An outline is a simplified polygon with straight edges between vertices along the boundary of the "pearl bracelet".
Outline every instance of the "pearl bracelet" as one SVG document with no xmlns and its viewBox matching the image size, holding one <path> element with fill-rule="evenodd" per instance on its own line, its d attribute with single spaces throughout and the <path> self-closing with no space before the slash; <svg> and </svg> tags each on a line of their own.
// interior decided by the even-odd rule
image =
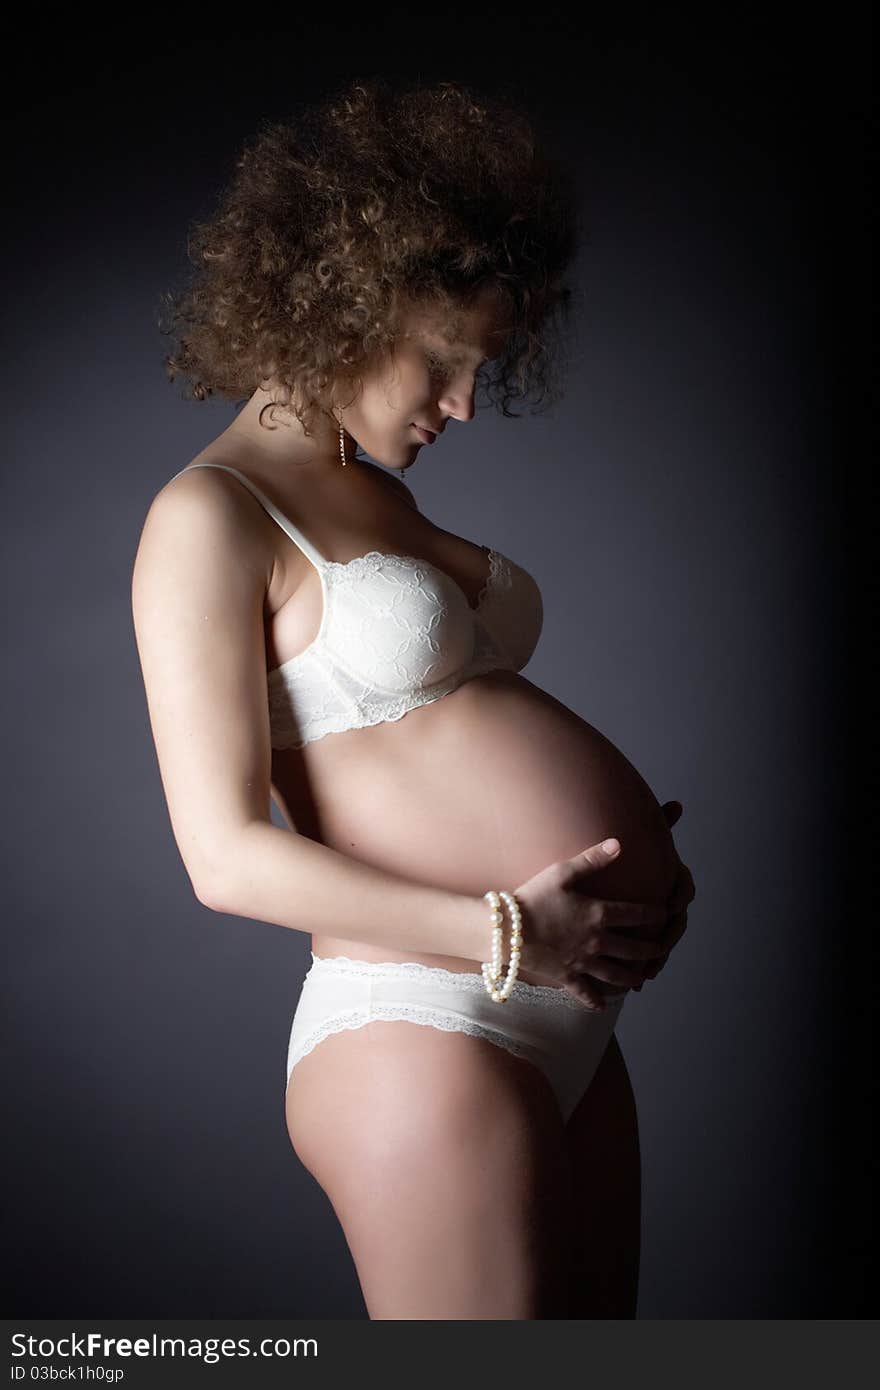
<svg viewBox="0 0 880 1390">
<path fill-rule="evenodd" d="M 522 921 L 520 908 L 514 895 L 509 892 L 490 890 L 483 895 L 491 910 L 492 932 L 491 962 L 482 964 L 482 974 L 486 989 L 493 1001 L 499 1003 L 505 1002 L 509 997 L 518 973 L 522 942 Z M 510 956 L 507 974 L 503 985 L 500 981 L 502 966 L 502 933 L 503 913 L 501 909 L 501 899 L 507 906 L 511 921 Z"/>
</svg>

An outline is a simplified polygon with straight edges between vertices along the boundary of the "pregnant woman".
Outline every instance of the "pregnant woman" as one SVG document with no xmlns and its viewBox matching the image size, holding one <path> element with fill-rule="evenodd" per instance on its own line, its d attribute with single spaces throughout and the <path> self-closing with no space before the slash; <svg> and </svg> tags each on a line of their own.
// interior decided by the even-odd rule
<svg viewBox="0 0 880 1390">
<path fill-rule="evenodd" d="M 513 108 L 452 83 L 399 86 L 371 79 L 262 132 L 242 154 L 218 211 L 192 234 L 196 278 L 174 302 L 178 344 L 168 368 L 189 377 L 198 400 L 214 392 L 245 402 L 229 426 L 157 493 L 149 509 L 135 560 L 131 600 L 150 719 L 175 838 L 198 899 L 211 909 L 290 927 L 311 936 L 311 964 L 293 1014 L 287 1063 L 286 1119 L 293 1150 L 327 1195 L 345 1232 L 371 1319 L 635 1317 L 639 1257 L 640 1179 L 635 1103 L 614 1029 L 627 992 L 655 974 L 684 930 L 694 883 L 672 845 L 677 803 L 661 808 L 638 772 L 602 734 L 521 674 L 541 635 L 542 595 L 528 570 L 493 546 L 491 515 L 473 518 L 478 541 L 456 536 L 422 514 L 401 476 L 429 445 L 434 468 L 475 411 L 475 385 L 487 368 L 508 402 L 547 382 L 549 332 L 571 295 L 562 278 L 572 254 L 574 206 L 567 176 L 537 149 L 528 121 Z M 577 590 L 568 599 L 571 649 L 588 641 L 591 594 Z M 270 798 L 288 827 L 272 823 Z"/>
</svg>

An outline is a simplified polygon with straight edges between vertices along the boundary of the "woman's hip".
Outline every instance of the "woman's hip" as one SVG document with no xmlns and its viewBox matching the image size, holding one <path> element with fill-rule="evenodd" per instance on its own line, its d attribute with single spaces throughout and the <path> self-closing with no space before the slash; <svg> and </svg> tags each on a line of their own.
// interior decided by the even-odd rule
<svg viewBox="0 0 880 1390">
<path fill-rule="evenodd" d="M 412 962 L 365 962 L 343 957 L 313 956 L 293 1018 L 287 1054 L 287 1077 L 289 1090 L 297 1065 L 327 1039 L 337 1034 L 362 1033 L 347 1042 L 348 1055 L 356 1047 L 359 1055 L 370 1052 L 371 1024 L 406 1022 L 448 1034 L 457 1034 L 493 1045 L 539 1069 L 549 1083 L 564 1123 L 588 1086 L 615 1027 L 625 996 L 610 999 L 604 1012 L 591 1011 L 565 990 L 517 981 L 509 998 L 501 1005 L 490 999 L 479 972 L 460 973 Z M 466 1052 L 459 1041 L 447 1050 L 451 1065 L 457 1065 Z M 400 1034 L 400 1047 L 412 1050 L 411 1038 L 407 1029 Z"/>
</svg>

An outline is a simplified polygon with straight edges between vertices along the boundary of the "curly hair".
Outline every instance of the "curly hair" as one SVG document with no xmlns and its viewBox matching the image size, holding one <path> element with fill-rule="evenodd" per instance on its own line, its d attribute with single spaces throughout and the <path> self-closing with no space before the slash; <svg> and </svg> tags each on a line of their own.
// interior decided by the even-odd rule
<svg viewBox="0 0 880 1390">
<path fill-rule="evenodd" d="M 511 402 L 537 392 L 539 405 L 559 398 L 552 375 L 573 292 L 563 279 L 577 243 L 576 193 L 570 170 L 539 146 L 533 126 L 513 102 L 450 81 L 428 83 L 372 78 L 356 81 L 282 122 L 264 122 L 240 153 L 213 216 L 191 225 L 186 249 L 195 271 L 182 291 L 160 296 L 171 316 L 160 332 L 174 335 L 177 348 L 163 359 L 170 381 L 180 372 L 192 383 L 187 398 L 203 400 L 215 393 L 238 400 L 270 380 L 279 388 L 272 402 L 292 406 L 306 433 L 313 410 L 331 411 L 340 381 L 359 385 L 363 373 L 392 352 L 398 315 L 403 307 L 428 308 L 451 334 L 457 314 L 487 286 L 505 290 L 512 328 L 502 353 L 478 373 L 505 417 Z"/>
</svg>

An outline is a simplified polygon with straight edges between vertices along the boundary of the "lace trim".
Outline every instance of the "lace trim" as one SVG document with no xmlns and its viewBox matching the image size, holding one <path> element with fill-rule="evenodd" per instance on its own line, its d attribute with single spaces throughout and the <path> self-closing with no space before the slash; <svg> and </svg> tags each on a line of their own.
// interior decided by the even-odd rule
<svg viewBox="0 0 880 1390">
<path fill-rule="evenodd" d="M 406 1021 L 433 1027 L 445 1031 L 460 1032 L 486 1039 L 514 1054 L 534 1062 L 534 1056 L 531 1050 L 512 1039 L 504 1033 L 462 1017 L 452 1017 L 425 1006 L 397 1003 L 371 1005 L 368 1013 L 361 1009 L 335 1015 L 325 1020 L 300 1043 L 288 1061 L 288 1079 L 296 1064 L 326 1038 L 341 1031 L 358 1029 L 372 1021 Z"/>
<path fill-rule="evenodd" d="M 490 592 L 497 587 L 501 576 L 506 575 L 507 581 L 505 588 L 510 589 L 512 582 L 512 578 L 505 564 L 505 557 L 493 549 L 488 551 L 489 569 L 487 578 L 478 595 L 475 612 L 479 614 L 486 598 Z"/>
<path fill-rule="evenodd" d="M 350 702 L 350 708 L 319 716 L 306 717 L 305 728 L 287 727 L 291 720 L 291 699 L 296 690 L 290 685 L 278 689 L 269 684 L 269 712 L 272 731 L 271 746 L 277 750 L 292 748 L 298 749 L 329 734 L 399 720 L 412 710 L 431 703 L 451 693 L 469 680 L 495 669 L 514 669 L 512 663 L 502 653 L 490 652 L 480 661 L 472 661 L 464 671 L 456 673 L 429 689 L 412 691 L 393 699 L 385 695 L 373 699 L 366 697 Z M 341 698 L 337 679 L 333 685 L 335 695 Z"/>
<path fill-rule="evenodd" d="M 482 974 L 474 972 L 454 972 L 441 967 L 431 967 L 419 962 L 366 962 L 342 956 L 320 957 L 311 952 L 313 963 L 306 975 L 324 970 L 349 975 L 365 977 L 376 976 L 387 978 L 429 980 L 439 988 L 462 991 L 474 994 L 486 994 Z M 538 985 L 518 980 L 514 984 L 510 997 L 528 1003 L 544 1002 L 552 1005 L 589 1012 L 584 1004 L 568 991 L 561 987 Z"/>
<path fill-rule="evenodd" d="M 329 734 L 399 720 L 413 709 L 434 702 L 477 676 L 499 669 L 519 671 L 529 658 L 541 626 L 542 612 L 538 588 L 524 570 L 517 573 L 523 595 L 514 597 L 514 566 L 501 552 L 490 549 L 488 574 L 477 598 L 477 608 L 472 610 L 457 582 L 431 564 L 374 550 L 347 562 L 327 561 L 323 569 L 324 607 L 319 633 L 308 647 L 267 674 L 272 749 L 298 749 Z M 432 573 L 453 584 L 472 621 L 473 642 L 463 622 L 453 621 L 449 597 L 430 577 Z M 331 610 L 342 588 L 353 595 L 352 605 L 334 618 Z M 375 570 L 384 580 L 380 590 L 362 585 L 364 574 Z M 417 593 L 414 609 L 408 600 Z"/>
<path fill-rule="evenodd" d="M 466 596 L 457 580 L 431 562 L 414 556 L 371 550 L 348 561 L 341 562 L 324 560 L 323 569 L 338 575 L 345 571 L 357 571 L 375 572 L 388 566 L 416 573 L 422 570 L 428 570 L 450 581 L 468 602 Z M 470 611 L 477 615 L 486 597 L 494 586 L 496 581 L 505 571 L 504 556 L 490 547 L 488 551 L 489 567 L 488 576 L 478 594 L 476 607 Z M 509 578 L 507 588 L 511 587 Z"/>
</svg>

